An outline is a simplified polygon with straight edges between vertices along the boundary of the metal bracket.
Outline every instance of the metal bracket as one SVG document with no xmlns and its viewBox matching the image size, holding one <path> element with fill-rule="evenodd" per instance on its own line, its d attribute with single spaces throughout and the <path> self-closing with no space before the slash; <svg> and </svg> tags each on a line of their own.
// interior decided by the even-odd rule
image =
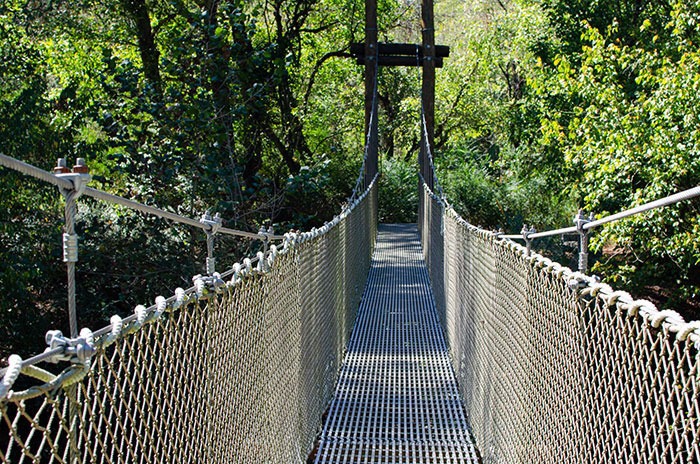
<svg viewBox="0 0 700 464">
<path fill-rule="evenodd" d="M 582 209 L 580 209 L 574 219 L 574 223 L 579 234 L 579 251 L 578 270 L 582 273 L 586 273 L 588 269 L 588 254 L 589 234 L 589 230 L 584 228 L 585 224 L 593 221 L 594 217 L 592 213 L 587 217 Z"/>
<path fill-rule="evenodd" d="M 200 223 L 210 226 L 210 228 L 207 232 L 213 235 L 217 233 L 221 229 L 222 225 L 222 219 L 219 213 L 216 213 L 213 218 L 209 212 L 205 212 L 200 220 Z"/>
<path fill-rule="evenodd" d="M 531 252 L 532 238 L 531 240 L 530 235 L 536 233 L 536 229 L 533 227 L 528 228 L 527 224 L 523 224 L 521 231 L 521 233 L 526 244 L 526 256 L 530 256 Z"/>
<path fill-rule="evenodd" d="M 73 190 L 67 190 L 63 188 L 58 188 L 66 198 L 71 192 L 75 192 L 74 200 L 83 194 L 88 183 L 92 180 L 92 176 L 90 175 L 84 158 L 78 158 L 75 165 L 72 170 L 68 169 L 64 157 L 57 160 L 57 165 L 54 169 L 55 176 L 64 179 L 70 180 L 73 185 Z"/>
<path fill-rule="evenodd" d="M 47 332 L 45 339 L 48 346 L 45 351 L 47 352 L 62 348 L 62 353 L 54 354 L 46 360 L 55 364 L 61 361 L 67 361 L 76 364 L 84 364 L 90 360 L 95 351 L 94 347 L 88 342 L 87 337 L 69 338 L 65 337 L 60 330 L 51 330 Z"/>
<path fill-rule="evenodd" d="M 209 212 L 205 212 L 199 222 L 210 227 L 205 231 L 207 238 L 207 247 L 206 270 L 207 274 L 211 276 L 215 273 L 216 261 L 213 255 L 214 251 L 214 244 L 215 236 L 222 227 L 222 220 L 219 213 L 215 213 L 213 219 Z"/>
<path fill-rule="evenodd" d="M 274 236 L 275 232 L 272 224 L 270 224 L 266 230 L 264 225 L 261 226 L 257 234 L 260 236 L 263 242 L 264 252 L 266 256 L 267 254 L 271 235 Z"/>
</svg>

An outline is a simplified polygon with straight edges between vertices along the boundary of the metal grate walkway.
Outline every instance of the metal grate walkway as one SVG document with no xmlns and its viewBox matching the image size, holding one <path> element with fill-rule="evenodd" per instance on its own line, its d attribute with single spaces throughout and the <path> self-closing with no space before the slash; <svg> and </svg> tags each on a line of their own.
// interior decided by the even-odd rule
<svg viewBox="0 0 700 464">
<path fill-rule="evenodd" d="M 435 307 L 416 225 L 380 225 L 376 250 L 355 326 L 341 370 L 338 385 L 323 428 L 314 463 L 452 463 L 477 462 L 477 454 L 471 440 L 462 404 Z"/>
</svg>

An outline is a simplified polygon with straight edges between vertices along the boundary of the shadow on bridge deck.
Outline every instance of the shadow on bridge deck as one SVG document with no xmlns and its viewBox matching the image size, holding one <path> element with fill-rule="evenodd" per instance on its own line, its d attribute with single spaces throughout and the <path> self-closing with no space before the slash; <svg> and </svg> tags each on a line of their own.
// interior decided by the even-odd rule
<svg viewBox="0 0 700 464">
<path fill-rule="evenodd" d="M 309 461 L 316 463 L 447 463 L 478 462 L 477 454 L 472 441 L 435 306 L 415 224 L 381 225 L 368 280 L 335 392 L 315 454 Z"/>
</svg>

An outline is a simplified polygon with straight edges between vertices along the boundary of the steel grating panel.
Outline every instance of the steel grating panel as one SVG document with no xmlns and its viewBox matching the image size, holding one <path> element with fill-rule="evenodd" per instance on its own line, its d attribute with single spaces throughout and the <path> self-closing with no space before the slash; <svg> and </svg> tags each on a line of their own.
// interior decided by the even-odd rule
<svg viewBox="0 0 700 464">
<path fill-rule="evenodd" d="M 457 385 L 438 318 L 416 227 L 411 224 L 381 225 L 371 270 L 335 392 L 321 435 L 314 462 L 319 463 L 452 463 L 477 462 L 477 454 L 472 442 Z"/>
</svg>

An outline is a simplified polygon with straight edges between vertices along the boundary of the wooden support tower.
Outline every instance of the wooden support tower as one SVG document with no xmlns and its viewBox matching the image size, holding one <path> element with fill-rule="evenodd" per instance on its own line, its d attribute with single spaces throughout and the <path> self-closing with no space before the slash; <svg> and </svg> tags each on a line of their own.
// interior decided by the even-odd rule
<svg viewBox="0 0 700 464">
<path fill-rule="evenodd" d="M 369 140 L 367 160 L 365 166 L 365 187 L 368 187 L 378 171 L 378 117 L 371 119 L 371 114 L 378 115 L 378 99 L 374 97 L 374 90 L 377 84 L 377 77 L 378 64 L 376 60 L 377 56 L 377 39 L 378 35 L 377 22 L 377 0 L 365 0 L 365 11 L 366 15 L 365 26 L 365 42 L 364 46 L 365 66 L 365 128 L 366 140 Z"/>
<path fill-rule="evenodd" d="M 371 114 L 377 115 L 378 100 L 374 97 L 378 66 L 422 66 L 422 111 L 424 119 L 421 123 L 421 148 L 419 158 L 420 171 L 427 184 L 432 188 L 433 182 L 428 155 L 428 146 L 433 147 L 434 136 L 435 69 L 443 66 L 443 59 L 449 56 L 449 46 L 435 45 L 433 0 L 421 0 L 422 44 L 378 43 L 377 12 L 377 0 L 365 0 L 365 42 L 351 44 L 351 53 L 358 63 L 365 66 L 365 136 L 369 138 L 368 157 L 365 167 L 365 184 L 369 184 L 378 171 L 378 117 L 372 119 Z"/>
<path fill-rule="evenodd" d="M 434 147 L 434 114 L 435 92 L 435 49 L 434 26 L 433 0 L 422 0 L 421 6 L 422 14 L 422 37 L 424 54 L 423 65 L 422 90 L 422 109 L 424 121 L 421 121 L 421 146 L 420 161 L 421 171 L 424 180 L 431 189 L 433 188 L 433 177 L 428 158 L 428 147 Z"/>
</svg>

